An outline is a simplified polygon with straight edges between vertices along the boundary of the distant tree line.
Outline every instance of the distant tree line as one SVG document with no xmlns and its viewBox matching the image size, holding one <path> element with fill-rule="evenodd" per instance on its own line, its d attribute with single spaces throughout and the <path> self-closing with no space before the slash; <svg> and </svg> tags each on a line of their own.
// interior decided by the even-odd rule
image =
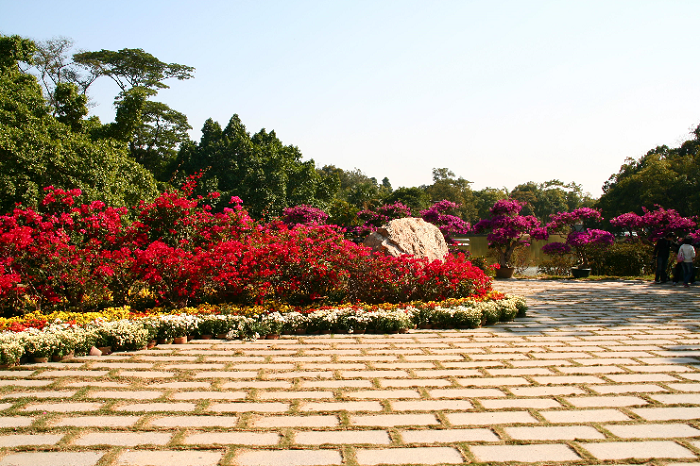
<svg viewBox="0 0 700 466">
<path fill-rule="evenodd" d="M 313 160 L 304 160 L 298 147 L 282 143 L 273 129 L 249 133 L 238 115 L 233 115 L 224 128 L 211 118 L 204 123 L 200 140 L 192 142 L 187 132 L 192 129 L 184 114 L 156 100 L 159 91 L 168 88 L 167 81 L 193 79 L 195 70 L 190 66 L 164 62 L 141 49 L 106 50 L 72 53 L 73 41 L 61 37 L 38 43 L 18 36 L 0 36 L 0 210 L 10 212 L 17 203 L 35 207 L 41 197 L 41 189 L 51 185 L 65 189 L 80 188 L 88 198 L 116 206 L 134 206 L 141 200 L 151 201 L 158 192 L 177 186 L 193 174 L 199 174 L 198 194 L 221 193 L 213 208 L 222 210 L 233 195 L 239 197 L 252 215 L 263 219 L 279 216 L 285 208 L 303 204 L 322 209 L 330 215 L 329 222 L 344 225 L 358 224 L 357 212 L 399 202 L 417 213 L 444 199 L 459 205 L 454 214 L 471 223 L 490 216 L 489 209 L 497 200 L 509 198 L 527 202 L 523 215 L 533 215 L 545 224 L 554 213 L 585 207 L 599 207 L 606 218 L 659 205 L 677 210 L 681 215 L 692 216 L 700 211 L 700 125 L 680 148 L 656 147 L 638 160 L 628 159 L 603 187 L 604 194 L 596 201 L 578 184 L 553 180 L 541 183 L 530 181 L 509 190 L 505 188 L 471 189 L 471 182 L 447 168 L 433 168 L 431 185 L 393 188 L 388 176 L 379 181 L 356 168 L 347 170 L 331 165 L 317 167 Z M 97 117 L 88 117 L 89 89 L 96 80 L 107 77 L 116 83 L 120 92 L 114 97 L 115 121 L 104 125 Z"/>
</svg>

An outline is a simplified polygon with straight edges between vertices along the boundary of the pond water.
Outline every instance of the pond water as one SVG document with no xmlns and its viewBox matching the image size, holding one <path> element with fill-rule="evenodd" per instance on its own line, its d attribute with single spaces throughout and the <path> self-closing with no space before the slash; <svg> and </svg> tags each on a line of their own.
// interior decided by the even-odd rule
<svg viewBox="0 0 700 466">
<path fill-rule="evenodd" d="M 486 257 L 489 253 L 487 237 L 484 235 L 469 235 L 462 237 L 455 237 L 457 241 L 468 239 L 469 241 L 469 246 L 461 248 L 468 251 L 469 251 L 472 257 Z M 566 236 L 554 235 L 547 240 L 534 240 L 528 249 L 530 254 L 531 261 L 531 265 L 535 266 L 539 265 L 541 261 L 548 257 L 542 253 L 541 248 L 546 244 L 557 241 L 561 242 L 565 241 Z"/>
</svg>

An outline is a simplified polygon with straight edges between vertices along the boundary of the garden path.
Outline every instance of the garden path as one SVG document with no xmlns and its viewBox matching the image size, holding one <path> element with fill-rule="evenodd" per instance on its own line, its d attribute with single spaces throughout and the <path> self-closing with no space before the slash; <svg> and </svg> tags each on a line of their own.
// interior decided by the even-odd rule
<svg viewBox="0 0 700 466">
<path fill-rule="evenodd" d="M 698 288 L 675 288 L 631 281 L 595 282 L 511 280 L 496 282 L 496 289 L 528 297 L 528 318 L 475 330 L 451 331 L 420 330 L 400 335 L 330 335 L 302 336 L 252 342 L 209 340 L 99 357 L 86 357 L 70 362 L 26 365 L 0 372 L 0 465 L 69 466 L 165 465 L 170 466 L 444 464 L 474 463 L 607 464 L 700 465 L 700 345 Z"/>
</svg>

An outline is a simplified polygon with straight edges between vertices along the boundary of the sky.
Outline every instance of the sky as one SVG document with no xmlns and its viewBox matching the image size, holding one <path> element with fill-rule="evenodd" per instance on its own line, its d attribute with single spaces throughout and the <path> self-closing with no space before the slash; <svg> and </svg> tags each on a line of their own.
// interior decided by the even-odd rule
<svg viewBox="0 0 700 466">
<path fill-rule="evenodd" d="M 155 98 L 188 116 L 192 139 L 198 141 L 203 123 L 210 117 L 224 126 L 237 113 L 250 133 L 273 129 L 284 144 L 298 146 L 305 160 L 313 159 L 318 167 L 333 165 L 346 170 L 357 169 L 380 180 L 387 176 L 394 188 L 432 184 L 432 168 L 447 168 L 471 182 L 473 190 L 488 187 L 513 189 L 517 184 L 555 180 L 578 183 L 595 198 L 601 196 L 603 183 L 630 157 L 637 159 L 658 145 L 678 146 L 700 122 L 700 36 L 697 32 L 700 4 L 697 0 L 483 0 L 419 0 L 140 0 L 102 1 L 0 0 L 0 34 L 21 36 L 40 41 L 62 36 L 74 40 L 76 50 L 140 48 L 164 61 L 196 67 L 194 79 L 173 82 Z M 113 121 L 117 85 L 104 77 L 91 87 L 92 113 L 105 122 Z"/>
</svg>

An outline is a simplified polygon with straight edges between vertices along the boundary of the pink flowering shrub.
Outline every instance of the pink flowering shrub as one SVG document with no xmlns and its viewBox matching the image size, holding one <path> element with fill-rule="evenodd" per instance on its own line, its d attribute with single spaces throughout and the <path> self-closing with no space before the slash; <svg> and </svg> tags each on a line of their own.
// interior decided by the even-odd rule
<svg viewBox="0 0 700 466">
<path fill-rule="evenodd" d="M 663 237 L 668 233 L 671 233 L 678 237 L 693 233 L 697 226 L 696 220 L 693 218 L 682 217 L 675 209 L 665 209 L 661 206 L 657 205 L 655 210 L 651 211 L 643 207 L 643 215 L 641 216 L 633 212 L 623 214 L 610 220 L 611 225 L 622 229 L 628 234 L 630 238 L 636 238 L 646 241 L 653 242 Z"/>
<path fill-rule="evenodd" d="M 490 279 L 463 257 L 449 257 L 447 261 L 434 263 L 405 256 L 394 258 L 372 252 L 345 239 L 340 228 L 316 223 L 289 225 L 281 221 L 266 223 L 254 221 L 242 207 L 242 201 L 234 196 L 222 213 L 213 213 L 203 197 L 191 198 L 196 178 L 192 178 L 180 190 L 164 193 L 151 203 L 141 203 L 132 214 L 136 220 L 130 224 L 127 220 L 128 208 L 109 208 L 99 201 L 79 205 L 80 192 L 48 188 L 39 211 L 18 207 L 11 213 L 0 217 L 0 307 L 11 314 L 36 309 L 90 310 L 113 305 L 136 305 L 146 298 L 154 304 L 174 308 L 208 302 L 309 304 L 365 301 L 371 303 L 483 296 L 490 290 Z M 395 207 L 394 216 L 402 210 Z"/>
<path fill-rule="evenodd" d="M 469 223 L 456 216 L 448 213 L 455 209 L 459 208 L 459 204 L 446 200 L 442 200 L 432 205 L 429 209 L 425 210 L 420 213 L 421 217 L 426 221 L 435 225 L 439 228 L 448 244 L 453 244 L 452 235 L 459 234 L 467 234 L 471 229 Z"/>
<path fill-rule="evenodd" d="M 547 231 L 540 227 L 540 222 L 533 216 L 523 216 L 518 214 L 527 203 L 512 199 L 497 200 L 490 210 L 492 218 L 480 220 L 472 229 L 477 233 L 489 231 L 487 238 L 489 247 L 497 251 L 498 255 L 498 264 L 502 267 L 509 267 L 514 253 L 516 249 L 529 246 L 531 239 L 544 239 Z"/>
<path fill-rule="evenodd" d="M 318 224 L 320 225 L 325 224 L 329 216 L 329 215 L 321 209 L 304 204 L 284 209 L 281 220 L 289 226 L 293 226 L 299 224 L 305 225 Z"/>
<path fill-rule="evenodd" d="M 588 228 L 584 230 L 584 222 L 599 222 L 603 220 L 601 213 L 594 209 L 583 207 L 570 212 L 560 212 L 551 216 L 551 220 L 546 227 L 549 233 L 558 233 L 567 235 L 566 243 L 554 242 L 543 246 L 542 251 L 546 254 L 559 256 L 573 252 L 576 256 L 580 267 L 590 268 L 592 255 L 596 252 L 606 249 L 614 243 L 614 236 L 607 231 Z"/>
</svg>

